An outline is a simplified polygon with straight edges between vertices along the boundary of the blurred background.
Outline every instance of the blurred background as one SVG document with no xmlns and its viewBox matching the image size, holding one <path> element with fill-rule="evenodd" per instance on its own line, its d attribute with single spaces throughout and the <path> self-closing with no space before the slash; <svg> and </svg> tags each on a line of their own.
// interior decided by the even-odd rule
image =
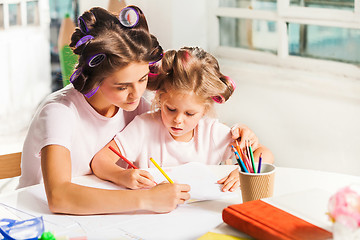
<svg viewBox="0 0 360 240">
<path fill-rule="evenodd" d="M 0 154 L 12 153 L 21 151 L 28 126 L 38 105 L 46 95 L 61 88 L 67 83 L 76 59 L 68 49 L 69 37 L 77 23 L 76 19 L 85 10 L 98 6 L 117 12 L 125 5 L 134 4 L 141 8 L 147 18 L 151 32 L 156 36 L 164 49 L 177 49 L 184 46 L 200 46 L 218 58 L 222 72 L 233 78 L 237 85 L 236 91 L 227 103 L 217 106 L 218 116 L 222 122 L 230 126 L 236 123 L 246 123 L 257 135 L 261 143 L 270 148 L 275 156 L 275 164 L 284 167 L 306 168 L 360 175 L 360 1 L 352 0 L 198 0 L 194 1 L 156 0 L 121 1 L 115 0 L 60 0 L 0 0 L 0 108 Z"/>
</svg>

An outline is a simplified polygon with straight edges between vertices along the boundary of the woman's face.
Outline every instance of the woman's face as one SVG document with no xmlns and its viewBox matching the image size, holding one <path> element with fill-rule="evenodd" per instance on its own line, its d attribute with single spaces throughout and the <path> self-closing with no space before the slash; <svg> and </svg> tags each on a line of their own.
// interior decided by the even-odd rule
<svg viewBox="0 0 360 240">
<path fill-rule="evenodd" d="M 149 68 L 149 64 L 145 63 L 133 63 L 118 71 L 106 78 L 104 80 L 100 86 L 99 90 L 96 95 L 101 95 L 96 97 L 101 99 L 104 105 L 114 105 L 126 111 L 131 111 L 135 110 L 138 106 L 141 98 L 143 94 L 146 89 L 148 78 Z"/>
<path fill-rule="evenodd" d="M 162 94 L 160 98 L 161 114 L 162 120 L 164 125 L 167 129 L 173 138 L 177 141 L 187 142 L 191 140 L 193 136 L 194 129 L 198 124 L 199 120 L 205 115 L 205 107 L 204 102 L 201 98 L 197 96 L 192 92 L 182 92 L 171 90 Z"/>
</svg>

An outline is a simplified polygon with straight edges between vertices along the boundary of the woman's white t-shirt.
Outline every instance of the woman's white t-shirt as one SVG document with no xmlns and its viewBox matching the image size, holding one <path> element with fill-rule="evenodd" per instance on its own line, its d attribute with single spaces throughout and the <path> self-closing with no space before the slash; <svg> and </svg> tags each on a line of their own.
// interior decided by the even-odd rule
<svg viewBox="0 0 360 240">
<path fill-rule="evenodd" d="M 155 167 L 150 160 L 151 156 L 160 166 L 175 166 L 191 162 L 201 162 L 205 164 L 214 165 L 230 158 L 232 153 L 231 148 L 229 145 L 232 141 L 231 132 L 229 127 L 221 123 L 216 119 L 204 117 L 199 122 L 195 129 L 193 138 L 188 142 L 179 142 L 174 140 L 162 122 L 160 112 L 154 113 L 146 113 L 136 117 L 123 131 L 118 133 L 114 139 L 123 155 L 129 160 L 134 162 L 134 164 L 140 168 L 144 168 Z M 118 165 L 127 169 L 127 164 L 119 159 Z"/>
<path fill-rule="evenodd" d="M 40 156 L 42 148 L 48 145 L 59 145 L 68 149 L 71 155 L 72 177 L 90 174 L 91 170 L 89 164 L 95 154 L 114 138 L 114 136 L 133 120 L 135 116 L 142 114 L 150 109 L 150 105 L 143 97 L 137 109 L 131 112 L 127 112 L 121 109 L 111 118 L 105 117 L 96 112 L 86 100 L 83 95 L 73 88 L 72 83 L 62 89 L 53 93 L 46 98 L 38 109 L 29 128 L 23 147 L 21 164 L 22 172 L 18 188 L 36 184 L 42 181 L 41 162 Z"/>
</svg>

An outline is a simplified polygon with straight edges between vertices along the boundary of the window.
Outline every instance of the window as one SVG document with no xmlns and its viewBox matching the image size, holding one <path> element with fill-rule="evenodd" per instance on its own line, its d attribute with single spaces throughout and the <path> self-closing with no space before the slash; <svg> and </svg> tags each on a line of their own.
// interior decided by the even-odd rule
<svg viewBox="0 0 360 240">
<path fill-rule="evenodd" d="M 277 4 L 276 0 L 264 0 L 260 1 L 240 0 L 220 0 L 219 2 L 219 6 L 222 7 L 242 8 L 258 9 L 263 10 L 276 10 L 277 6 Z"/>
<path fill-rule="evenodd" d="M 30 1 L 26 3 L 27 15 L 27 25 L 39 25 L 39 16 L 38 1 Z"/>
<path fill-rule="evenodd" d="M 218 31 L 212 31 L 210 38 L 219 40 L 211 42 L 211 50 L 223 57 L 240 58 L 246 59 L 248 57 L 258 62 L 267 63 L 280 63 L 301 68 L 295 61 L 317 61 L 322 64 L 337 63 L 355 65 L 360 65 L 360 1 L 353 0 L 230 0 L 217 0 L 212 25 L 218 26 Z"/>
<path fill-rule="evenodd" d="M 352 11 L 354 10 L 354 0 L 291 0 L 290 3 L 291 6 L 313 7 L 320 8 L 325 8 L 342 9 Z"/>
<path fill-rule="evenodd" d="M 4 29 L 4 4 L 0 4 L 0 29 Z"/>
<path fill-rule="evenodd" d="M 9 11 L 9 26 L 20 26 L 21 24 L 21 12 L 20 3 L 16 3 L 14 4 L 10 4 L 8 5 Z"/>
<path fill-rule="evenodd" d="M 289 55 L 299 56 L 322 59 L 358 64 L 360 61 L 360 29 L 351 29 L 336 27 L 332 27 L 313 25 L 291 23 L 288 25 L 289 47 Z"/>
<path fill-rule="evenodd" d="M 276 33 L 276 24 L 274 21 L 256 20 L 235 18 L 219 17 L 220 31 L 220 45 L 224 46 L 242 48 L 246 48 L 254 50 L 266 51 L 271 52 L 277 54 L 277 45 L 278 37 Z M 263 39 L 268 39 L 264 42 Z"/>
</svg>

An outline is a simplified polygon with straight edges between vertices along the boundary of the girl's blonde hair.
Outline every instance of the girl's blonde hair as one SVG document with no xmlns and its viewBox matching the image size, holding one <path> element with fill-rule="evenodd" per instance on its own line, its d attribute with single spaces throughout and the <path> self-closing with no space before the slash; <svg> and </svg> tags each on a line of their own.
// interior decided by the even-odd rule
<svg viewBox="0 0 360 240">
<path fill-rule="evenodd" d="M 152 106 L 153 110 L 159 108 L 160 98 L 161 94 L 165 93 L 170 90 L 183 91 L 189 91 L 193 92 L 204 100 L 205 107 L 206 111 L 213 110 L 213 102 L 224 102 L 228 100 L 234 91 L 235 86 L 231 79 L 221 73 L 218 62 L 213 56 L 202 49 L 197 47 L 184 47 L 179 50 L 171 50 L 164 53 L 163 59 L 158 64 L 158 66 L 153 66 L 149 75 L 148 89 L 153 90 L 157 90 Z"/>
</svg>

